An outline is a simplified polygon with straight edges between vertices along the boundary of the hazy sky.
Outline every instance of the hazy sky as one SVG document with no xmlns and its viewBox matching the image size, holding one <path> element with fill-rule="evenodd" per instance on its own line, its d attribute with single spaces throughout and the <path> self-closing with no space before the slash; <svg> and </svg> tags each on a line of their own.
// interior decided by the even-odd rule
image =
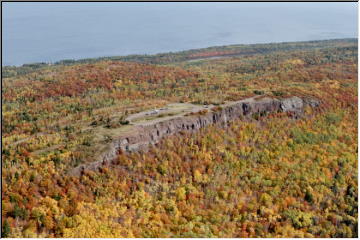
<svg viewBox="0 0 360 240">
<path fill-rule="evenodd" d="M 22 3 L 3 3 L 3 33 L 2 37 L 3 51 L 3 65 L 18 65 L 31 62 L 50 62 L 65 59 L 76 59 L 90 57 L 166 52 L 220 45 L 248 43 L 258 43 L 311 40 L 337 38 L 357 37 L 357 27 L 358 3 L 330 3 L 181 3 L 41 3 Z"/>
</svg>

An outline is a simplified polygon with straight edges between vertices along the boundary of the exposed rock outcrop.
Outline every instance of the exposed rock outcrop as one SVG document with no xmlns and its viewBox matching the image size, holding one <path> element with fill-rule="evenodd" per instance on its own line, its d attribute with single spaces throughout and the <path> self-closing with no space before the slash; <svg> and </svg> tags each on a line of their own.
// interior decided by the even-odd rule
<svg viewBox="0 0 360 240">
<path fill-rule="evenodd" d="M 317 107 L 320 103 L 315 99 L 303 99 L 295 96 L 289 98 L 281 99 L 277 99 L 265 97 L 260 99 L 252 98 L 247 99 L 222 105 L 215 110 L 211 110 L 204 113 L 178 117 L 147 125 L 135 126 L 133 131 L 114 140 L 109 146 L 107 151 L 103 153 L 97 161 L 87 164 L 81 165 L 71 170 L 68 174 L 78 176 L 84 169 L 91 170 L 96 170 L 100 167 L 109 163 L 118 156 L 119 151 L 127 152 L 140 151 L 145 151 L 151 145 L 158 143 L 162 138 L 176 134 L 182 131 L 189 132 L 194 132 L 210 124 L 218 124 L 224 126 L 230 121 L 241 118 L 248 119 L 257 116 L 262 116 L 268 113 L 279 112 L 291 112 L 294 117 L 298 117 L 302 115 L 306 105 L 313 107 Z"/>
</svg>

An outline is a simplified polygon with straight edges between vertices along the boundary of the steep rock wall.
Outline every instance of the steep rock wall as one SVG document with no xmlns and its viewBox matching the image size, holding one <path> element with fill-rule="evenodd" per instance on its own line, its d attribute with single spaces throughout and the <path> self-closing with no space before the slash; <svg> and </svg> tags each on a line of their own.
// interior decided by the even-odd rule
<svg viewBox="0 0 360 240">
<path fill-rule="evenodd" d="M 294 97 L 282 99 L 266 98 L 257 99 L 251 98 L 223 105 L 214 111 L 209 111 L 205 113 L 186 116 L 182 116 L 152 124 L 136 126 L 132 132 L 116 139 L 110 144 L 107 151 L 103 153 L 97 161 L 87 164 L 81 165 L 71 170 L 68 174 L 78 176 L 84 170 L 96 170 L 100 167 L 109 163 L 118 156 L 119 151 L 127 152 L 142 151 L 146 151 L 150 145 L 158 143 L 162 138 L 176 134 L 182 131 L 187 132 L 195 132 L 202 128 L 211 124 L 216 124 L 224 126 L 230 121 L 241 118 L 248 119 L 252 117 L 256 114 L 260 116 L 268 113 L 277 112 L 291 112 L 296 117 L 301 116 L 306 105 L 313 107 L 317 107 L 320 103 L 314 99 L 304 99 L 294 96 Z"/>
</svg>

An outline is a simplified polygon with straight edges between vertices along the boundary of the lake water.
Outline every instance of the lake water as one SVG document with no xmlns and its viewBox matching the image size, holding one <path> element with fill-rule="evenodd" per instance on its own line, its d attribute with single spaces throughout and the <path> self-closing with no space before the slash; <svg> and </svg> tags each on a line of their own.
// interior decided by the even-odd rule
<svg viewBox="0 0 360 240">
<path fill-rule="evenodd" d="M 217 45 L 313 40 L 336 38 L 357 37 L 357 3 L 207 3 L 53 3 L 22 3 L 3 3 L 3 36 L 2 49 L 3 65 L 19 65 L 32 62 L 52 62 L 64 59 L 76 59 L 93 57 L 166 52 L 206 47 Z"/>
</svg>

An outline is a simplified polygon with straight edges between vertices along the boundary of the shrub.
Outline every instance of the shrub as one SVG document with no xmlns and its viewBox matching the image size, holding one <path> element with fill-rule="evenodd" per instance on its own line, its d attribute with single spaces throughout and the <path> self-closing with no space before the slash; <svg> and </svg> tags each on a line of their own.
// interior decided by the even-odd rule
<svg viewBox="0 0 360 240">
<path fill-rule="evenodd" d="M 314 199 L 314 197 L 310 190 L 308 189 L 307 188 L 305 195 L 305 200 L 309 202 L 309 203 L 313 203 Z"/>
<path fill-rule="evenodd" d="M 280 91 L 272 91 L 272 94 L 275 96 L 279 96 L 280 97 L 285 95 L 284 92 Z"/>
<path fill-rule="evenodd" d="M 339 123 L 342 120 L 342 116 L 338 114 L 334 113 L 329 113 L 325 115 L 325 121 L 329 124 L 335 124 Z"/>
<path fill-rule="evenodd" d="M 198 183 L 202 181 L 202 175 L 199 170 L 195 170 L 194 173 L 194 178 L 195 182 L 199 182 Z"/>
<path fill-rule="evenodd" d="M 260 90 L 254 90 L 253 93 L 257 95 L 263 95 L 264 93 L 264 91 Z"/>
<path fill-rule="evenodd" d="M 99 123 L 95 120 L 92 122 L 91 122 L 90 126 L 97 126 L 98 124 Z"/>
<path fill-rule="evenodd" d="M 265 193 L 263 193 L 260 197 L 260 202 L 263 204 L 267 206 L 270 206 L 271 205 L 273 200 L 271 196 L 269 194 Z"/>
<path fill-rule="evenodd" d="M 157 171 L 162 175 L 165 175 L 167 171 L 167 169 L 165 165 L 162 164 L 157 167 Z"/>
<path fill-rule="evenodd" d="M 176 195 L 177 199 L 181 201 L 181 200 L 185 200 L 186 198 L 186 191 L 184 187 L 181 187 L 176 190 Z"/>
<path fill-rule="evenodd" d="M 8 237 L 11 231 L 10 226 L 7 220 L 5 220 L 3 224 L 1 233 L 1 237 L 6 238 Z"/>
<path fill-rule="evenodd" d="M 59 156 L 59 155 L 56 154 L 56 155 L 51 158 L 51 161 L 53 161 L 56 167 L 57 166 L 60 164 L 61 160 Z"/>
<path fill-rule="evenodd" d="M 91 138 L 87 137 L 83 140 L 82 145 L 88 146 L 91 146 Z"/>
<path fill-rule="evenodd" d="M 122 125 L 128 125 L 130 122 L 127 120 L 121 120 L 120 123 Z"/>
<path fill-rule="evenodd" d="M 20 217 L 18 218 L 24 219 L 28 216 L 27 215 L 26 209 L 20 207 L 16 204 L 12 213 L 12 216 L 15 218 Z"/>
<path fill-rule="evenodd" d="M 286 210 L 284 216 L 290 219 L 291 219 L 293 226 L 296 228 L 310 227 L 313 223 L 313 217 L 311 213 L 306 213 L 296 210 Z"/>
</svg>

